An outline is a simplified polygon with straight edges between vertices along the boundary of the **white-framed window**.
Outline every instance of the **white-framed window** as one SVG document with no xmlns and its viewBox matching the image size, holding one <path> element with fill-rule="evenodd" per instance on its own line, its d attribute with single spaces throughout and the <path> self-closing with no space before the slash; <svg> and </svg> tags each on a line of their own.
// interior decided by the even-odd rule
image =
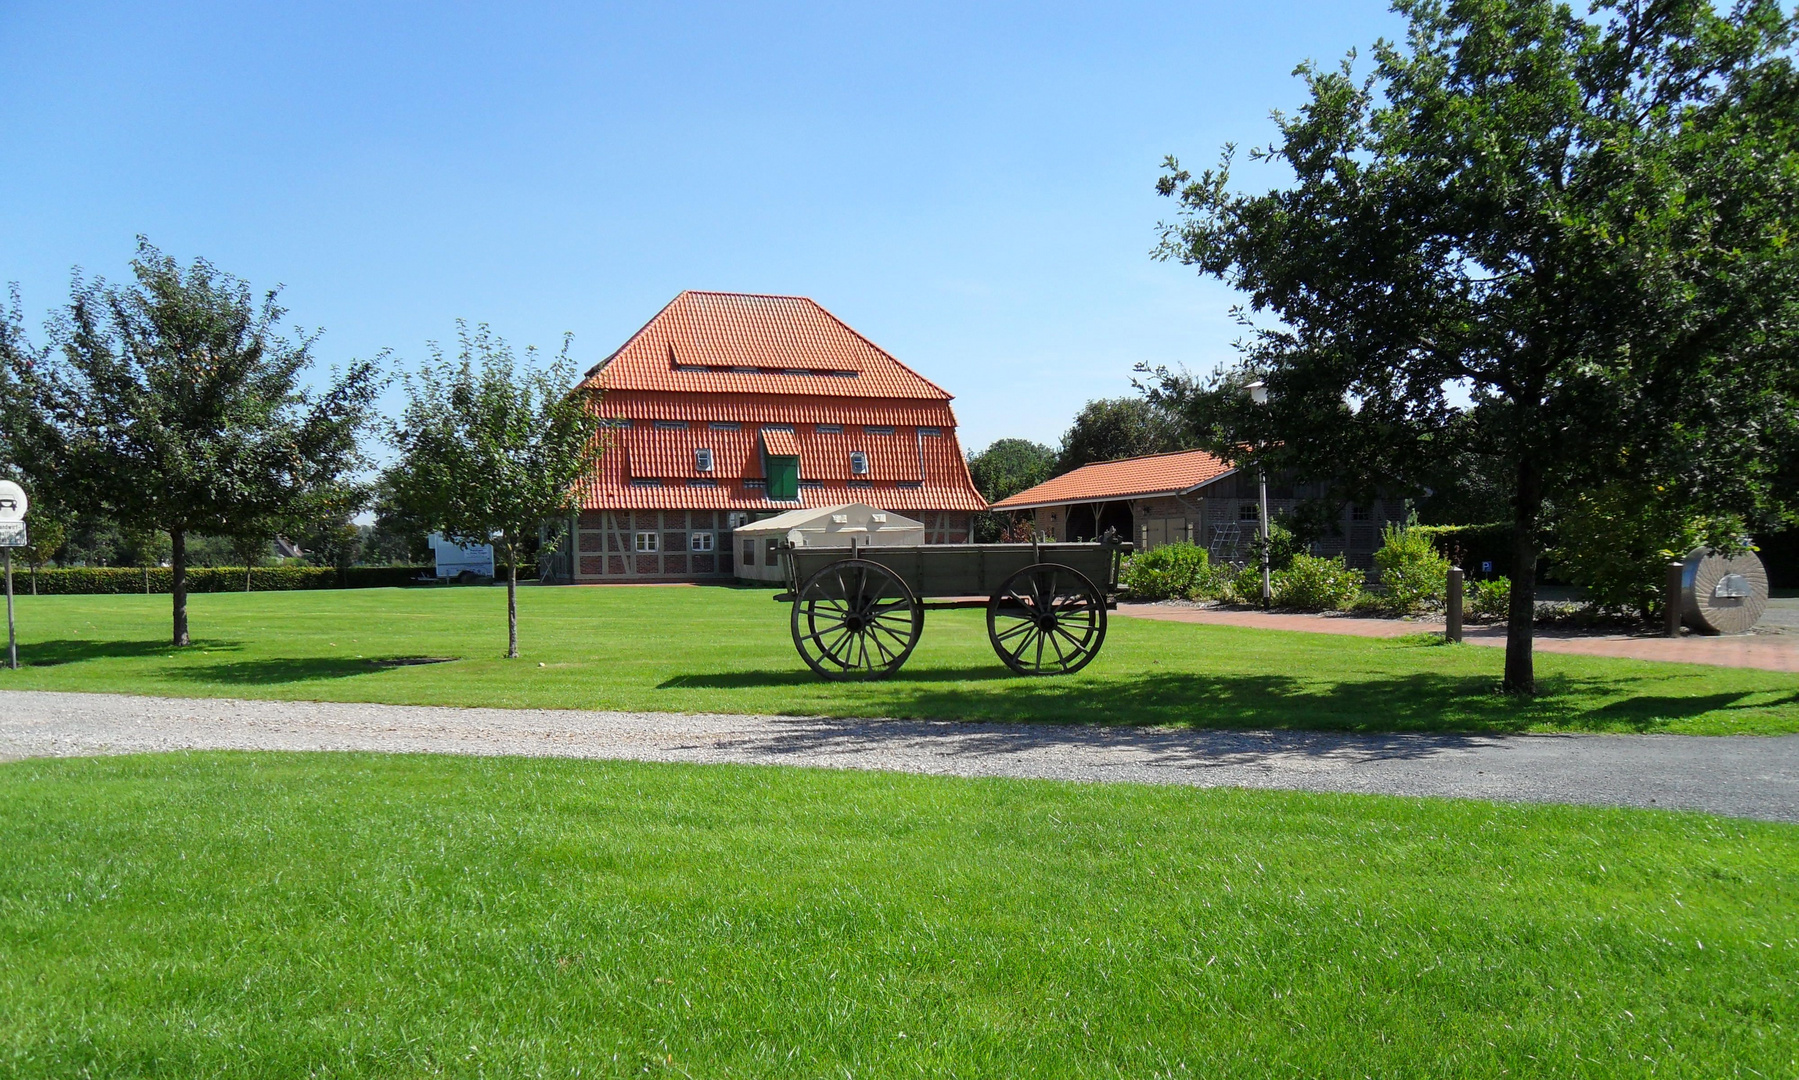
<svg viewBox="0 0 1799 1080">
<path fill-rule="evenodd" d="M 690 534 L 689 539 L 689 544 L 691 552 L 713 552 L 715 545 L 715 534 L 710 531 L 697 531 Z"/>
<path fill-rule="evenodd" d="M 869 435 L 890 436 L 896 433 L 894 426 L 869 426 L 865 425 L 863 429 L 865 433 Z"/>
<path fill-rule="evenodd" d="M 851 451 L 849 457 L 851 472 L 856 475 L 865 475 L 868 471 L 868 462 L 866 453 L 862 451 Z"/>
<path fill-rule="evenodd" d="M 635 533 L 635 551 L 642 553 L 653 553 L 659 551 L 659 533 L 652 531 L 640 531 Z"/>
<path fill-rule="evenodd" d="M 916 430 L 920 436 L 927 437 L 940 437 L 942 434 L 942 429 L 938 427 L 920 427 Z"/>
<path fill-rule="evenodd" d="M 687 421 L 683 420 L 655 420 L 654 425 L 655 429 L 668 430 L 686 430 L 689 425 Z"/>
<path fill-rule="evenodd" d="M 713 454 L 710 448 L 701 447 L 695 449 L 695 466 L 697 471 L 704 472 L 713 472 Z"/>
<path fill-rule="evenodd" d="M 816 424 L 815 429 L 816 433 L 821 434 L 842 434 L 844 430 L 842 424 Z"/>
<path fill-rule="evenodd" d="M 730 512 L 727 519 L 729 529 L 734 529 L 747 525 L 749 518 L 747 512 Z"/>
</svg>

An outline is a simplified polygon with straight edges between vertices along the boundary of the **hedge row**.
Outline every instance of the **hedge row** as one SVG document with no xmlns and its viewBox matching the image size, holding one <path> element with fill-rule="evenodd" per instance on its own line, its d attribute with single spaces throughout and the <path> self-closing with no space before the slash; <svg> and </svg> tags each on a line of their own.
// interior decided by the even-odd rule
<svg viewBox="0 0 1799 1080">
<path fill-rule="evenodd" d="M 251 591 L 283 591 L 307 589 L 395 587 L 411 584 L 422 574 L 431 574 L 431 566 L 412 566 L 330 568 L 281 566 L 255 568 L 250 575 Z M 45 595 L 70 595 L 168 593 L 172 591 L 172 571 L 168 568 L 109 567 L 39 569 L 35 575 L 35 592 Z M 189 593 L 244 591 L 245 569 L 226 567 L 197 567 L 188 569 L 187 580 Z M 16 592 L 33 592 L 32 574 L 20 572 L 15 564 L 14 585 Z"/>
</svg>

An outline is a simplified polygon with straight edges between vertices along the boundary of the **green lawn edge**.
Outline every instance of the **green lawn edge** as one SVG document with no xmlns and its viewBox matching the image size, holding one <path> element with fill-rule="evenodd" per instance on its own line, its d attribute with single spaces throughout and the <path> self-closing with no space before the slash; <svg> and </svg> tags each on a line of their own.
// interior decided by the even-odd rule
<svg viewBox="0 0 1799 1080">
<path fill-rule="evenodd" d="M 786 609 L 765 589 L 714 587 L 533 588 L 520 591 L 522 660 L 504 660 L 504 595 L 500 589 L 393 589 L 200 595 L 192 598 L 193 647 L 169 648 L 167 596 L 20 597 L 21 671 L 0 671 L 0 688 L 431 705 L 795 715 L 1361 732 L 1779 734 L 1799 733 L 1799 684 L 1791 675 L 1757 670 L 1538 653 L 1540 695 L 1524 700 L 1498 694 L 1502 650 L 1444 643 L 1425 635 L 1385 639 L 1174 623 L 1114 616 L 1102 655 L 1075 676 L 1029 679 L 1012 676 L 991 653 L 980 612 L 930 612 L 917 651 L 896 678 L 870 684 L 824 683 L 802 665 L 787 634 Z"/>
<path fill-rule="evenodd" d="M 731 1076 L 1793 1075 L 1799 1044 L 1799 828 L 1685 813 L 1321 794 L 892 775 L 794 768 L 368 754 L 182 753 L 0 764 L 0 1073 L 10 1076 L 708 1075 Z"/>
</svg>

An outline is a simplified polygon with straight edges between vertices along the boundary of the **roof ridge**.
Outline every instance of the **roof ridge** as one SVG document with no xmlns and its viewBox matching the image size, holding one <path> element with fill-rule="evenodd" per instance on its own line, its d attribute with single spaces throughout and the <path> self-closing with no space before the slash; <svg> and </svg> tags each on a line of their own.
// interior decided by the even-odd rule
<svg viewBox="0 0 1799 1080">
<path fill-rule="evenodd" d="M 1202 447 L 1196 447 L 1191 449 L 1172 451 L 1166 451 L 1149 454 L 1128 456 L 1087 463 L 1070 471 L 1071 473 L 1102 465 L 1130 462 L 1139 462 L 1157 458 L 1171 457 L 1195 453 L 1204 453 L 1216 460 L 1225 461 L 1222 457 Z"/>
<path fill-rule="evenodd" d="M 933 389 L 944 395 L 947 400 L 953 400 L 954 396 L 904 363 L 856 329 L 850 326 L 828 309 L 810 297 L 800 297 L 806 302 L 810 304 L 846 331 L 862 341 L 895 365 Z"/>
<path fill-rule="evenodd" d="M 691 290 L 684 290 L 663 305 L 655 314 L 624 340 L 621 344 L 584 374 L 581 381 L 583 383 L 595 377 L 615 358 L 687 294 Z"/>
</svg>

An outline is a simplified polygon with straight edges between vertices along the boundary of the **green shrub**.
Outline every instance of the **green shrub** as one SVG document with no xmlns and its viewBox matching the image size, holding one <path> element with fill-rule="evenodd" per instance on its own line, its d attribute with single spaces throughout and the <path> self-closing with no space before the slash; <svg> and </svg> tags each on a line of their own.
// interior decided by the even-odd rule
<svg viewBox="0 0 1799 1080">
<path fill-rule="evenodd" d="M 1421 530 L 1389 524 L 1383 531 L 1383 547 L 1372 556 L 1378 569 L 1384 607 L 1391 613 L 1407 616 L 1442 608 L 1446 598 L 1447 574 L 1451 564 L 1437 549 L 1429 536 Z"/>
<path fill-rule="evenodd" d="M 1274 606 L 1307 610 L 1342 610 L 1348 608 L 1361 593 L 1364 579 L 1362 572 L 1347 567 L 1342 556 L 1326 558 L 1296 552 L 1290 558 L 1287 568 L 1272 574 L 1271 586 Z"/>
<path fill-rule="evenodd" d="M 1670 560 L 1680 560 L 1700 545 L 1731 552 L 1741 549 L 1744 524 L 1738 517 L 1695 517 L 1684 499 L 1615 482 L 1561 503 L 1553 518 L 1556 540 L 1545 553 L 1554 572 L 1584 589 L 1596 614 L 1631 614 L 1648 621 L 1658 618 L 1663 610 L 1666 567 Z"/>
<path fill-rule="evenodd" d="M 1510 579 L 1504 577 L 1471 583 L 1469 599 L 1465 609 L 1469 617 L 1479 621 L 1503 621 L 1508 617 L 1510 600 Z"/>
<path fill-rule="evenodd" d="M 1215 587 L 1215 591 L 1218 599 L 1226 603 L 1261 604 L 1261 570 L 1259 564 L 1252 563 L 1236 569 L 1221 566 Z"/>
<path fill-rule="evenodd" d="M 1134 600 L 1150 601 L 1192 597 L 1203 590 L 1209 579 L 1209 558 L 1206 548 L 1187 543 L 1170 543 L 1132 556 L 1121 571 L 1120 582 Z"/>
</svg>

